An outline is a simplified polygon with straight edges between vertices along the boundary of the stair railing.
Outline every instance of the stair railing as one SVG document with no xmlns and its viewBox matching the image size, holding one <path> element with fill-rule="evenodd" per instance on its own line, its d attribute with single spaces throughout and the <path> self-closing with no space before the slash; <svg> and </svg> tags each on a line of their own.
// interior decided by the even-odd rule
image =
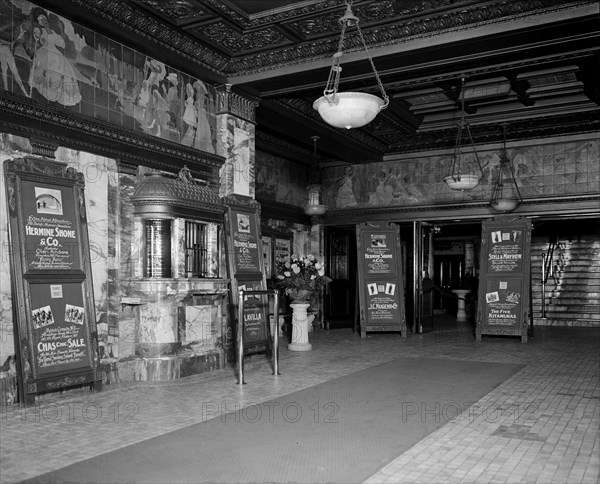
<svg viewBox="0 0 600 484">
<path fill-rule="evenodd" d="M 557 272 L 561 272 L 564 264 L 564 255 L 563 244 L 558 242 L 558 235 L 553 240 L 549 242 L 548 251 L 547 253 L 542 253 L 542 275 L 541 279 L 542 291 L 542 318 L 546 318 L 546 285 L 549 277 L 551 276 L 554 281 L 555 289 L 558 285 Z M 554 263 L 554 254 L 556 248 L 560 251 L 556 265 Z"/>
</svg>

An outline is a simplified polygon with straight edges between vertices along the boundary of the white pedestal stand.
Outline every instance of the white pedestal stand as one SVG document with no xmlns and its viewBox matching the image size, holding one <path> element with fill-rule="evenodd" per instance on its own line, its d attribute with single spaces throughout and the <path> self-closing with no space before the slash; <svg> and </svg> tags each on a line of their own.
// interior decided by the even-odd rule
<svg viewBox="0 0 600 484">
<path fill-rule="evenodd" d="M 465 296 L 471 292 L 470 290 L 462 289 L 456 289 L 451 291 L 458 296 L 458 302 L 457 321 L 462 322 L 466 322 L 467 320 L 465 301 Z"/>
<path fill-rule="evenodd" d="M 312 350 L 312 346 L 309 342 L 308 336 L 309 326 L 314 318 L 314 315 L 308 316 L 307 311 L 309 304 L 307 303 L 293 303 L 289 305 L 292 309 L 292 342 L 288 345 L 288 349 L 292 351 L 307 351 Z"/>
</svg>

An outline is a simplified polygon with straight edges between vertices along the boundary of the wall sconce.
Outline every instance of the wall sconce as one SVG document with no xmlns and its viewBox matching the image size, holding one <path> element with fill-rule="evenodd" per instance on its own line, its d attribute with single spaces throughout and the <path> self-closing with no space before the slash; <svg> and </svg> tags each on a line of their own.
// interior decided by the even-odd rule
<svg viewBox="0 0 600 484">
<path fill-rule="evenodd" d="M 332 64 L 329 76 L 323 95 L 313 103 L 313 108 L 318 111 L 324 121 L 335 127 L 348 129 L 361 127 L 371 122 L 381 110 L 385 109 L 389 104 L 389 100 L 366 45 L 359 23 L 359 19 L 351 12 L 352 0 L 346 0 L 347 7 L 345 13 L 339 20 L 342 26 L 342 30 L 337 52 L 333 56 Z M 360 40 L 369 60 L 382 95 L 382 99 L 374 95 L 360 92 L 338 92 L 340 76 L 342 69 L 340 64 L 343 53 L 346 28 L 356 26 Z"/>
<path fill-rule="evenodd" d="M 314 151 L 314 161 L 313 166 L 309 174 L 309 183 L 307 187 L 308 195 L 308 202 L 304 209 L 305 213 L 310 216 L 320 216 L 325 214 L 327 210 L 327 206 L 321 203 L 322 201 L 322 195 L 323 187 L 321 183 L 320 170 L 317 159 L 317 142 L 320 136 L 312 136 Z"/>
<path fill-rule="evenodd" d="M 465 119 L 465 109 L 464 104 L 466 75 L 461 75 L 461 89 L 460 93 L 461 111 L 461 117 L 459 123 L 451 167 L 448 175 L 443 179 L 451 190 L 459 190 L 461 191 L 474 189 L 479 183 L 484 174 L 481 165 L 472 137 L 469 125 Z M 466 130 L 480 172 L 479 174 L 467 173 L 463 173 L 463 169 L 464 155 L 462 143 L 463 133 Z"/>
<path fill-rule="evenodd" d="M 523 200 L 515 177 L 513 165 L 507 154 L 506 147 L 506 141 L 507 123 L 503 123 L 503 151 L 500 160 L 498 172 L 495 182 L 490 203 L 491 207 L 498 212 L 505 213 L 511 212 L 517 208 Z"/>
</svg>

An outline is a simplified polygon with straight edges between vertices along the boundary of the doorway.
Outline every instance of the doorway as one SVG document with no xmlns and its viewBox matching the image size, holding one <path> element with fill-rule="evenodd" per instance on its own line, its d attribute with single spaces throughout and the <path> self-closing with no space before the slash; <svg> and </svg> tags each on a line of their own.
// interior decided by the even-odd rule
<svg viewBox="0 0 600 484">
<path fill-rule="evenodd" d="M 328 264 L 326 273 L 332 280 L 326 287 L 325 291 L 324 318 L 325 329 L 354 328 L 356 313 L 356 279 L 357 275 L 356 266 L 357 255 L 356 250 L 356 233 L 354 227 L 332 227 L 325 230 L 326 243 L 326 260 Z"/>
<path fill-rule="evenodd" d="M 441 289 L 433 292 L 433 310 L 434 314 L 456 314 L 457 306 L 456 300 L 452 296 L 451 290 L 459 288 L 464 275 L 463 271 L 464 267 L 464 255 L 434 255 L 434 268 L 433 281 L 435 286 Z"/>
<path fill-rule="evenodd" d="M 418 328 L 421 332 L 428 332 L 440 329 L 445 329 L 456 324 L 456 315 L 458 308 L 458 297 L 451 291 L 465 285 L 472 277 L 466 278 L 467 273 L 471 276 L 477 274 L 479 262 L 479 251 L 481 235 L 481 222 L 477 221 L 462 222 L 456 221 L 433 221 L 419 223 L 421 228 L 421 247 L 414 252 L 420 256 L 418 265 L 423 275 L 421 297 L 419 301 Z M 471 303 L 477 297 L 476 291 L 470 297 Z"/>
</svg>

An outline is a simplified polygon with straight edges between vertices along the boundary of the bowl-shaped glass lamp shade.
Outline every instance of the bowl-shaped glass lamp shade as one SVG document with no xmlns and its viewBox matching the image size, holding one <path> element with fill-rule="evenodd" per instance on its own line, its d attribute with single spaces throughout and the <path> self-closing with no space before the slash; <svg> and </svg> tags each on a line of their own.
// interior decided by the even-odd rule
<svg viewBox="0 0 600 484">
<path fill-rule="evenodd" d="M 327 206 L 325 205 L 309 205 L 311 204 L 304 206 L 304 210 L 307 215 L 312 216 L 317 216 L 325 214 L 327 210 Z"/>
<path fill-rule="evenodd" d="M 481 177 L 477 175 L 463 175 L 465 174 L 458 175 L 456 174 L 445 177 L 445 181 L 449 188 L 453 190 L 470 190 L 475 188 L 479 184 Z"/>
<path fill-rule="evenodd" d="M 383 108 L 385 104 L 381 98 L 367 93 L 355 92 L 338 92 L 329 97 L 322 96 L 313 103 L 313 108 L 318 111 L 325 122 L 335 127 L 348 129 L 361 127 L 371 122 Z"/>
<path fill-rule="evenodd" d="M 520 200 L 516 199 L 506 198 L 502 198 L 498 199 L 492 200 L 490 204 L 494 210 L 502 213 L 506 213 L 511 212 L 517 208 L 520 204 Z"/>
</svg>

